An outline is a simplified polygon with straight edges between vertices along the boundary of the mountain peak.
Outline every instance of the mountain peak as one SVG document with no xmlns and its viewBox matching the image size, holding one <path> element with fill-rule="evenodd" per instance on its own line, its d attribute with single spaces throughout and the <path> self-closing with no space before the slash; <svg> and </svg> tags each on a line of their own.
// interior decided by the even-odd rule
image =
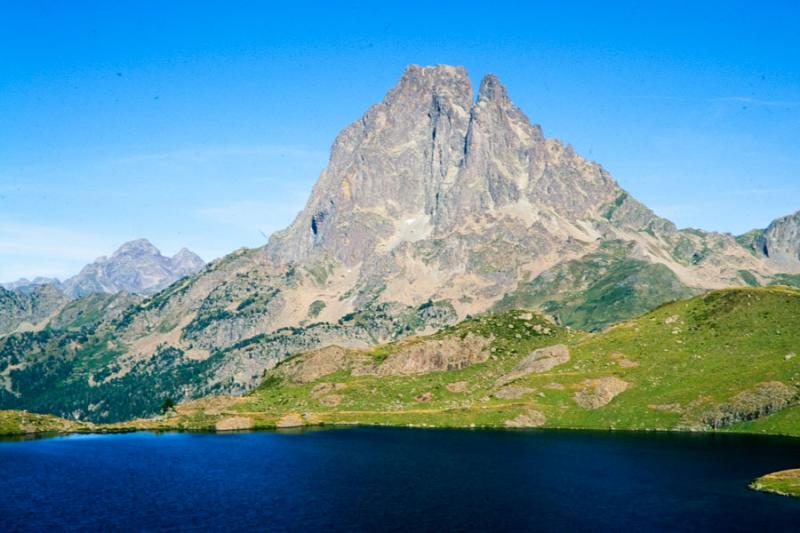
<svg viewBox="0 0 800 533">
<path fill-rule="evenodd" d="M 188 275 L 198 271 L 205 266 L 205 261 L 198 255 L 184 247 L 179 250 L 171 259 L 173 272 L 182 275 Z"/>
<path fill-rule="evenodd" d="M 478 103 L 482 100 L 492 100 L 509 101 L 508 93 L 506 88 L 500 81 L 496 75 L 490 73 L 485 75 L 481 82 L 478 95 Z"/>
<path fill-rule="evenodd" d="M 396 111 L 414 112 L 413 110 L 440 100 L 448 100 L 461 107 L 469 108 L 473 99 L 473 90 L 469 76 L 465 68 L 446 65 L 427 66 L 409 65 L 396 85 L 388 91 L 382 103 L 383 105 Z"/>
<path fill-rule="evenodd" d="M 193 257 L 191 256 L 197 257 L 197 255 L 195 254 L 187 248 L 186 247 L 182 247 L 176 254 L 174 254 L 172 258 L 173 260 L 188 257 Z"/>
<path fill-rule="evenodd" d="M 775 220 L 755 238 L 754 243 L 756 250 L 778 264 L 787 271 L 797 271 L 800 258 L 800 211 L 781 217 Z"/>
<path fill-rule="evenodd" d="M 161 289 L 181 278 L 199 271 L 206 264 L 201 258 L 184 247 L 173 258 L 165 257 L 149 240 L 141 238 L 124 243 L 109 257 L 102 257 L 84 267 L 81 272 L 63 283 L 63 290 L 69 297 L 79 297 L 92 293 L 113 293 L 124 291 L 131 293 L 150 293 Z"/>
<path fill-rule="evenodd" d="M 458 84 L 469 83 L 469 78 L 468 73 L 465 67 L 461 66 L 442 65 L 426 66 L 411 64 L 405 70 L 398 85 L 402 85 L 414 82 L 431 83 L 454 83 Z"/>
<path fill-rule="evenodd" d="M 140 238 L 124 243 L 112 254 L 112 258 L 124 255 L 151 255 L 156 256 L 160 255 L 160 250 L 156 247 L 148 240 L 144 238 Z"/>
<path fill-rule="evenodd" d="M 306 206 L 289 228 L 273 235 L 266 253 L 278 262 L 303 261 L 321 253 L 332 256 L 348 265 L 355 265 L 374 255 L 377 250 L 390 250 L 402 242 L 441 237 L 470 228 L 476 239 L 483 239 L 485 225 L 504 217 L 529 225 L 544 212 L 556 214 L 564 220 L 550 223 L 547 229 L 560 235 L 578 236 L 587 241 L 595 240 L 578 221 L 595 217 L 622 192 L 617 183 L 596 166 L 554 142 L 546 142 L 542 133 L 510 99 L 506 88 L 493 73 L 482 77 L 477 102 L 465 67 L 409 65 L 398 82 L 382 100 L 339 134 L 332 148 L 329 164 L 319 179 Z"/>
</svg>

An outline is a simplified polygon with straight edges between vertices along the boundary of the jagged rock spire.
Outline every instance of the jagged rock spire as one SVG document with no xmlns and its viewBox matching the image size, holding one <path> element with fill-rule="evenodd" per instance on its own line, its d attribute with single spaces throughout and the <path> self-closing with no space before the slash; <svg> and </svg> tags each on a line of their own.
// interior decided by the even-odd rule
<svg viewBox="0 0 800 533">
<path fill-rule="evenodd" d="M 593 214 L 620 193 L 617 184 L 596 165 L 584 160 L 555 141 L 545 141 L 540 127 L 535 125 L 511 102 L 506 89 L 492 73 L 483 78 L 476 100 L 465 68 L 448 66 L 423 67 L 412 64 L 380 103 L 370 108 L 363 117 L 344 129 L 334 142 L 328 167 L 323 171 L 307 205 L 290 227 L 274 236 L 266 251 L 275 261 L 302 261 L 320 251 L 353 265 L 372 255 L 381 243 L 417 240 L 423 236 L 444 236 L 462 227 L 467 222 L 513 210 L 529 223 L 543 210 L 556 212 L 571 222 Z M 414 235 L 399 223 L 410 220 L 409 225 L 420 226 Z"/>
</svg>

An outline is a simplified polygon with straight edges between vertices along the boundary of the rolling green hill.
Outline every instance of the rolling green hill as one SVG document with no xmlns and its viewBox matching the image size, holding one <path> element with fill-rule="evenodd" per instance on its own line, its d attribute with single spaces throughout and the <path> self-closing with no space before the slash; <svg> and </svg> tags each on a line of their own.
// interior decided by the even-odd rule
<svg viewBox="0 0 800 533">
<path fill-rule="evenodd" d="M 0 410 L 0 435 L 6 436 L 11 435 L 37 434 L 44 433 L 61 433 L 70 432 L 87 431 L 91 429 L 90 425 L 69 421 L 55 416 L 49 415 L 31 413 L 23 411 L 16 411 Z"/>
<path fill-rule="evenodd" d="M 303 355 L 277 367 L 258 390 L 236 404 L 235 411 L 264 413 L 276 417 L 292 412 L 331 423 L 388 423 L 448 426 L 531 426 L 583 428 L 716 430 L 723 429 L 800 435 L 800 412 L 796 406 L 800 377 L 800 291 L 782 287 L 763 289 L 740 289 L 720 291 L 665 305 L 650 313 L 592 335 L 555 326 L 531 314 L 514 311 L 477 318 L 424 339 L 415 339 L 387 345 L 369 352 L 348 352 L 352 358 L 372 357 L 378 371 L 351 370 L 362 363 L 344 363 L 327 367 L 329 374 L 312 373 L 298 379 L 298 371 L 286 369 L 319 367 L 320 352 Z M 414 359 L 427 343 L 436 354 L 436 343 L 448 338 L 465 338 L 471 334 L 488 340 L 488 360 L 453 370 L 401 374 L 379 370 L 393 359 Z M 563 344 L 570 357 L 551 367 L 525 372 L 525 361 L 536 363 L 535 351 Z"/>
<path fill-rule="evenodd" d="M 107 428 L 244 429 L 326 424 L 382 424 L 451 427 L 530 427 L 706 431 L 717 430 L 800 435 L 800 290 L 784 287 L 727 289 L 667 304 L 647 314 L 596 333 L 587 333 L 559 326 L 533 313 L 514 310 L 473 318 L 429 336 L 409 338 L 364 351 L 330 347 L 294 356 L 270 370 L 261 386 L 243 398 L 212 397 L 179 405 L 176 412 L 160 418 L 118 424 Z"/>
</svg>

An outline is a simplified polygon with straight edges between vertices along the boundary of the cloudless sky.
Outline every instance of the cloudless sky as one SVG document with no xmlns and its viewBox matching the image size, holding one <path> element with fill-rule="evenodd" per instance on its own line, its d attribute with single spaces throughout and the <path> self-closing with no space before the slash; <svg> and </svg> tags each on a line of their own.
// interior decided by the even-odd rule
<svg viewBox="0 0 800 533">
<path fill-rule="evenodd" d="M 465 65 L 476 86 L 485 72 L 497 73 L 517 105 L 550 136 L 572 144 L 578 152 L 603 164 L 629 192 L 678 225 L 740 233 L 800 209 L 800 3 L 793 1 L 721 2 L 412 2 L 349 3 L 318 2 L 49 2 L 0 0 L 0 281 L 40 275 L 67 277 L 98 256 L 110 254 L 121 242 L 144 236 L 169 255 L 185 245 L 209 260 L 241 247 L 262 245 L 270 233 L 287 225 L 302 206 L 326 159 L 335 134 L 383 97 L 409 63 Z"/>
</svg>

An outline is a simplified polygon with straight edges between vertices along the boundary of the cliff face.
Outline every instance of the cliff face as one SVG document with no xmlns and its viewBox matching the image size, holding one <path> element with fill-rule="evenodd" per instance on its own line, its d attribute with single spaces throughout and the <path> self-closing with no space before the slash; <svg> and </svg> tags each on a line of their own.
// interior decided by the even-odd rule
<svg viewBox="0 0 800 533">
<path fill-rule="evenodd" d="M 500 237 L 535 257 L 552 253 L 571 236 L 591 243 L 597 236 L 581 222 L 599 218 L 606 207 L 623 193 L 601 166 L 585 160 L 559 142 L 545 139 L 540 127 L 532 125 L 526 116 L 512 103 L 504 86 L 491 74 L 482 79 L 476 101 L 465 69 L 457 67 L 411 67 L 383 100 L 339 135 L 332 148 L 330 163 L 323 172 L 304 210 L 287 229 L 274 235 L 265 252 L 275 263 L 304 262 L 327 259 L 368 270 L 376 255 L 397 257 L 390 265 L 402 269 L 402 256 L 415 253 L 403 245 L 415 242 L 414 250 L 437 248 L 433 263 L 445 270 L 464 270 L 464 264 L 475 258 L 476 241 L 488 243 Z"/>
<path fill-rule="evenodd" d="M 756 238 L 756 252 L 762 254 L 787 271 L 797 271 L 797 265 L 800 260 L 800 211 L 778 219 L 772 222 L 767 229 Z"/>
<path fill-rule="evenodd" d="M 17 331 L 25 331 L 35 329 L 41 322 L 45 321 L 68 302 L 68 298 L 56 287 L 50 284 L 42 284 L 28 286 L 12 290 L 8 290 L 0 287 L 0 336 Z"/>
<path fill-rule="evenodd" d="M 633 243 L 630 253 L 634 258 L 665 266 L 685 287 L 708 288 L 741 284 L 742 270 L 767 278 L 782 268 L 799 268 L 800 262 L 782 263 L 749 252 L 728 235 L 680 230 L 628 195 L 600 165 L 578 156 L 571 147 L 546 137 L 512 102 L 506 89 L 494 75 L 484 76 L 476 98 L 464 68 L 447 66 L 427 67 L 411 66 L 384 99 L 341 133 L 333 144 L 329 166 L 323 171 L 305 208 L 287 229 L 274 235 L 263 253 L 276 266 L 294 263 L 333 271 L 344 269 L 348 275 L 336 274 L 325 280 L 337 292 L 352 289 L 336 283 L 345 277 L 358 296 L 352 300 L 356 308 L 374 299 L 417 304 L 429 298 L 451 300 L 460 315 L 486 309 L 491 303 L 516 288 L 518 282 L 536 276 L 559 263 L 597 251 L 601 242 Z"/>
</svg>

